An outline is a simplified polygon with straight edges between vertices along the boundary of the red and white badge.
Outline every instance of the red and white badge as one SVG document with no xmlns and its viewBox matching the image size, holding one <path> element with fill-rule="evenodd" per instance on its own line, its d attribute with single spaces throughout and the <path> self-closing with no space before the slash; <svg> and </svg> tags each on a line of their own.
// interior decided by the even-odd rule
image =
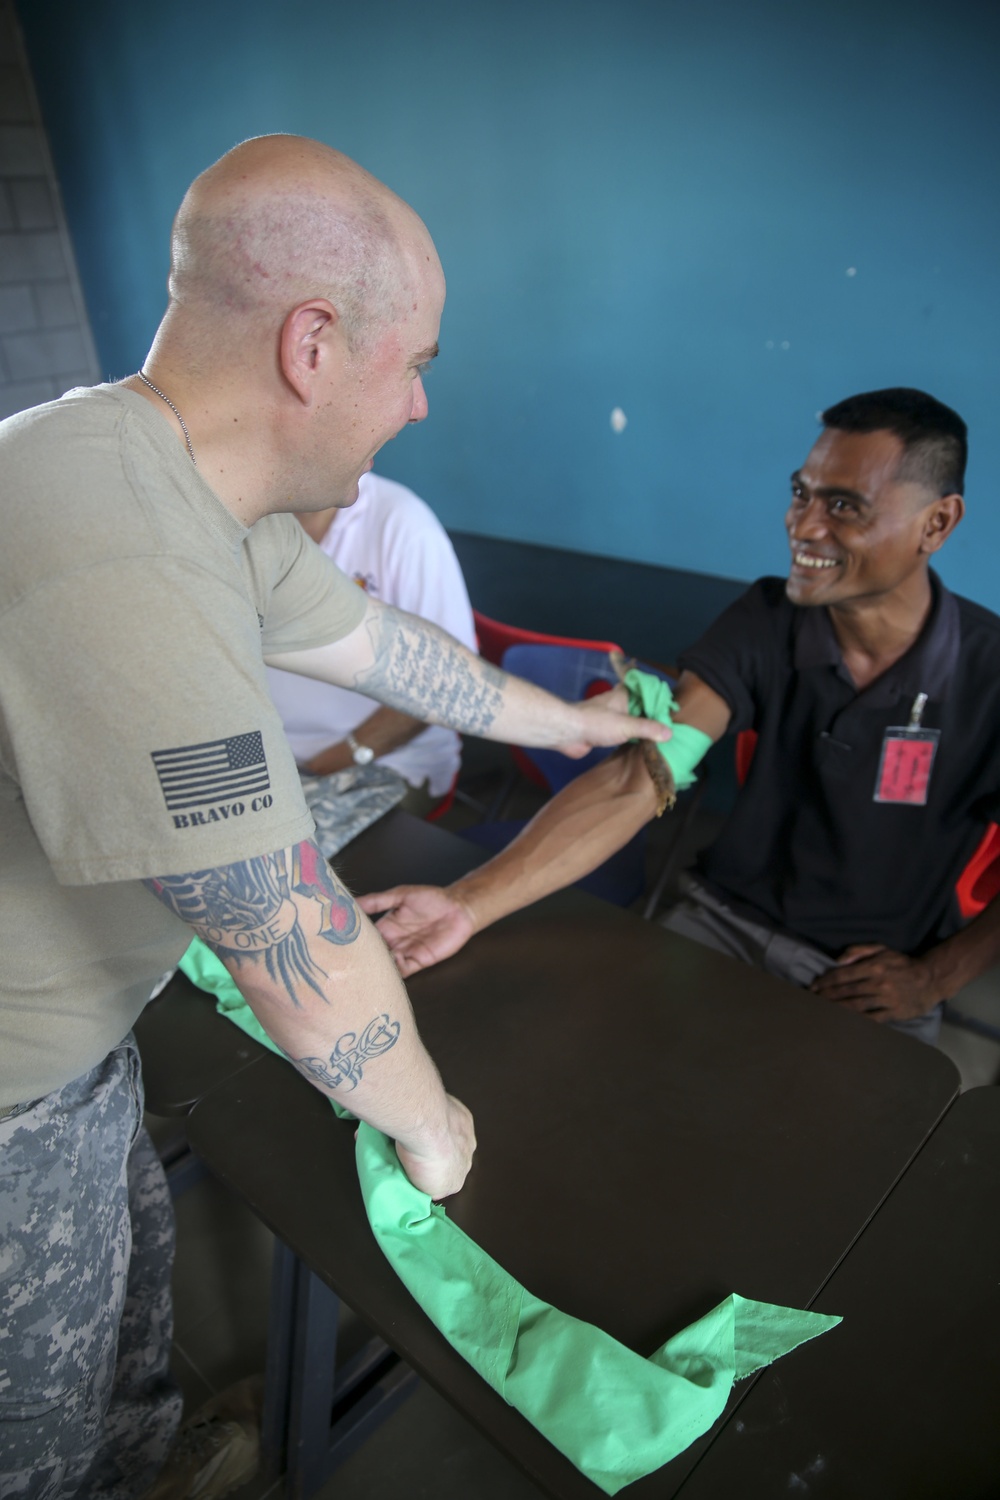
<svg viewBox="0 0 1000 1500">
<path fill-rule="evenodd" d="M 929 694 L 920 691 L 912 704 L 908 725 L 886 728 L 873 798 L 876 802 L 920 806 L 926 806 L 931 775 L 938 745 L 940 730 L 924 729 L 921 722 Z"/>
<path fill-rule="evenodd" d="M 874 794 L 875 802 L 923 806 L 927 803 L 930 779 L 939 740 L 939 731 L 932 729 L 914 729 L 907 727 L 890 727 L 885 732 Z"/>
</svg>

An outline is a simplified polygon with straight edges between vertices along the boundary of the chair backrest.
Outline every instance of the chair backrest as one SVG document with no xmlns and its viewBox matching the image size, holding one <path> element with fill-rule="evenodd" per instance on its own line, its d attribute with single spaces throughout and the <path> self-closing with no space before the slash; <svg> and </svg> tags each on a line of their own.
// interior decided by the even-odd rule
<svg viewBox="0 0 1000 1500">
<path fill-rule="evenodd" d="M 611 664 L 609 651 L 600 645 L 593 647 L 570 644 L 531 643 L 511 645 L 504 652 L 501 661 L 503 669 L 524 678 L 564 699 L 578 701 L 594 696 L 595 692 L 608 690 L 617 683 L 617 676 Z"/>
<path fill-rule="evenodd" d="M 961 914 L 966 920 L 976 916 L 1000 893 L 1000 829 L 996 823 L 990 823 L 980 843 L 956 884 L 956 893 Z"/>
<path fill-rule="evenodd" d="M 495 620 L 474 609 L 473 614 L 480 655 L 496 665 L 501 665 L 505 650 L 514 645 L 552 645 L 577 647 L 606 653 L 622 650 L 616 643 L 558 636 L 506 624 Z"/>
<path fill-rule="evenodd" d="M 503 654 L 501 664 L 503 668 L 569 701 L 580 701 L 612 688 L 619 681 L 609 658 L 609 651 L 619 649 L 568 644 L 512 644 Z M 554 793 L 611 754 L 609 749 L 594 749 L 581 759 L 572 759 L 556 751 L 525 747 L 518 749 L 516 757 L 520 764 L 524 758 L 539 773 L 543 782 Z M 673 679 L 658 669 L 639 662 L 642 668 L 672 683 Z"/>
<path fill-rule="evenodd" d="M 956 883 L 956 896 L 961 916 L 967 921 L 979 914 L 1000 892 L 1000 827 L 992 822 L 987 828 L 980 843 Z M 757 732 L 750 729 L 739 732 L 736 738 L 735 755 L 737 780 L 740 787 L 745 784 L 757 743 Z"/>
<path fill-rule="evenodd" d="M 735 766 L 738 785 L 742 787 L 746 781 L 756 748 L 758 736 L 756 730 L 748 729 L 739 732 L 736 737 L 735 750 Z"/>
</svg>

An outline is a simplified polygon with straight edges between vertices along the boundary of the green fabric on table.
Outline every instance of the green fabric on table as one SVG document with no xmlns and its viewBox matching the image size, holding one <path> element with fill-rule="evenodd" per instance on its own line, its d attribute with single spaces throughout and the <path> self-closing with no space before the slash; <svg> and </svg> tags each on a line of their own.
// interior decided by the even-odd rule
<svg viewBox="0 0 1000 1500">
<path fill-rule="evenodd" d="M 373 1233 L 394 1270 L 436 1327 L 481 1376 L 605 1493 L 611 1495 L 674 1458 L 707 1430 L 725 1408 L 733 1383 L 839 1323 L 841 1318 L 750 1301 L 733 1294 L 645 1359 L 601 1330 L 557 1310 L 529 1293 L 449 1219 L 446 1210 L 409 1182 L 390 1139 L 362 1121 L 357 1130 L 356 1157 L 363 1198 Z M 195 984 L 216 994 L 218 1010 L 258 1041 L 279 1053 L 219 960 L 196 939 L 179 965 Z M 349 1113 L 330 1100 L 339 1115 Z"/>
<path fill-rule="evenodd" d="M 402 1171 L 391 1141 L 364 1123 L 358 1129 L 357 1162 L 367 1212 L 378 1242 L 404 1284 L 455 1349 L 581 1471 L 609 1495 L 662 1466 L 703 1434 L 723 1411 L 733 1383 L 839 1323 L 840 1318 L 748 1301 L 734 1294 L 645 1359 L 599 1329 L 563 1313 L 530 1294 L 447 1218 L 446 1210 L 412 1185 Z"/>
<path fill-rule="evenodd" d="M 191 943 L 179 962 L 178 967 L 198 988 L 215 995 L 217 1011 L 232 1021 L 256 1041 L 283 1057 L 288 1057 L 269 1036 L 239 990 L 225 965 L 202 941 L 196 938 Z M 353 1119 L 353 1115 L 336 1101 L 329 1099 L 334 1111 L 341 1118 Z"/>
<path fill-rule="evenodd" d="M 674 723 L 671 716 L 677 705 L 669 684 L 652 674 L 634 668 L 626 672 L 623 681 L 629 692 L 628 710 L 631 716 L 648 718 L 671 726 L 673 733 L 669 741 L 657 743 L 656 747 L 670 767 L 676 790 L 683 790 L 695 782 L 694 770 L 714 743 L 709 736 L 694 726 Z"/>
</svg>

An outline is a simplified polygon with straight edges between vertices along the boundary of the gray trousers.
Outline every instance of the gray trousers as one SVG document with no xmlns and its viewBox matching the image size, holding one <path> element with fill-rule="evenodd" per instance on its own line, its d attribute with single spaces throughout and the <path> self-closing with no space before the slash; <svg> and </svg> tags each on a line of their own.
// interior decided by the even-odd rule
<svg viewBox="0 0 1000 1500">
<path fill-rule="evenodd" d="M 683 878 L 684 897 L 661 918 L 664 927 L 806 989 L 814 979 L 834 966 L 836 961 L 821 950 L 805 942 L 738 914 L 689 875 Z M 943 1004 L 939 1004 L 927 1015 L 908 1020 L 887 1023 L 894 1029 L 932 1045 L 937 1042 L 942 1022 Z"/>
<path fill-rule="evenodd" d="M 174 1240 L 173 1210 L 163 1170 L 143 1125 L 139 1057 L 130 1036 L 94 1070 L 57 1091 L 0 1118 L 0 1495 L 5 1500 L 136 1500 L 157 1476 L 179 1424 L 182 1400 L 168 1370 L 172 1333 L 170 1286 Z"/>
</svg>

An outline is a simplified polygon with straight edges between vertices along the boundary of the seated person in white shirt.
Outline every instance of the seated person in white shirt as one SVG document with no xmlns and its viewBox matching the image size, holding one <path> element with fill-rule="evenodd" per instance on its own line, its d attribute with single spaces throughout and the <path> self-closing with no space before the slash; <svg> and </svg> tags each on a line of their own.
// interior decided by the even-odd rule
<svg viewBox="0 0 1000 1500">
<path fill-rule="evenodd" d="M 296 516 L 303 528 L 340 569 L 380 602 L 400 607 L 439 625 L 472 650 L 477 649 L 472 612 L 460 566 L 446 532 L 429 507 L 408 488 L 372 472 L 360 478 L 357 502 L 347 508 L 337 507 Z M 354 765 L 378 764 L 392 769 L 409 784 L 401 806 L 419 816 L 428 813 L 448 792 L 460 767 L 460 739 L 454 731 L 435 726 L 427 727 L 418 719 L 353 692 L 273 668 L 267 668 L 270 690 L 299 768 L 313 775 L 328 775 Z"/>
</svg>

